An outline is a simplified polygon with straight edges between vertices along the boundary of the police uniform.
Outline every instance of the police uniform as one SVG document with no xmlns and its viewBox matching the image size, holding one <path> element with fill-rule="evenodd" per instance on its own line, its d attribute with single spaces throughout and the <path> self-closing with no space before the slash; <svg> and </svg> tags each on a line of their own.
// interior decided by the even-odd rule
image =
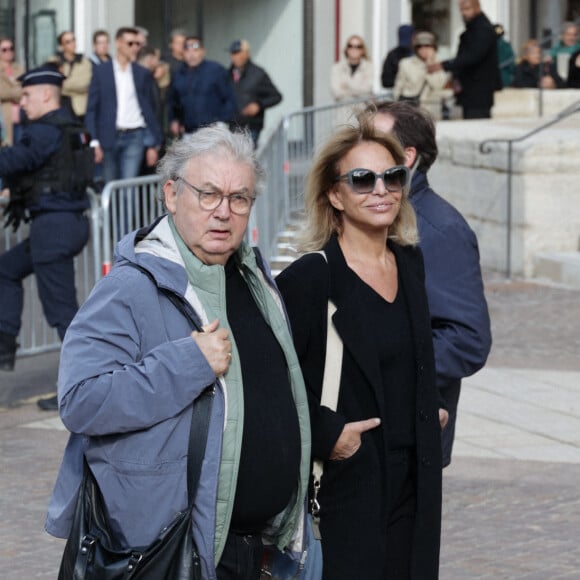
<svg viewBox="0 0 580 580">
<path fill-rule="evenodd" d="M 68 112 L 60 108 L 28 122 L 18 143 L 11 147 L 0 149 L 0 176 L 11 191 L 11 200 L 5 213 L 8 217 L 5 226 L 11 224 L 17 228 L 21 218 L 30 220 L 30 230 L 27 238 L 0 256 L 0 370 L 13 370 L 17 338 L 20 330 L 23 301 L 23 279 L 32 273 L 36 275 L 38 292 L 45 316 L 50 326 L 55 327 L 61 339 L 78 308 L 73 259 L 85 246 L 89 237 L 89 222 L 84 212 L 90 206 L 85 187 L 70 192 L 71 187 L 62 185 L 70 181 L 71 171 L 78 171 L 71 165 L 68 172 L 62 168 L 65 127 L 72 120 Z M 63 76 L 53 68 L 41 67 L 19 77 L 23 88 L 32 85 L 53 85 L 61 87 Z"/>
</svg>

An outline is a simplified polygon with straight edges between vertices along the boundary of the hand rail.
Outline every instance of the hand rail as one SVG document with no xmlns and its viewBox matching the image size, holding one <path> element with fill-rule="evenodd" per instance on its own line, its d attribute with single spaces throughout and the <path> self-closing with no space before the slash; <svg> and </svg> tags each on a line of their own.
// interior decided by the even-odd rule
<svg viewBox="0 0 580 580">
<path fill-rule="evenodd" d="M 580 111 L 580 100 L 564 109 L 549 121 L 516 138 L 506 139 L 502 139 L 494 138 L 485 140 L 480 143 L 479 149 L 482 154 L 488 154 L 493 150 L 492 143 L 497 144 L 506 143 L 508 148 L 507 155 L 507 190 L 506 233 L 507 237 L 506 244 L 506 278 L 511 279 L 511 262 L 512 246 L 511 242 L 512 232 L 512 186 L 513 164 L 513 144 L 523 141 L 564 119 Z"/>
</svg>

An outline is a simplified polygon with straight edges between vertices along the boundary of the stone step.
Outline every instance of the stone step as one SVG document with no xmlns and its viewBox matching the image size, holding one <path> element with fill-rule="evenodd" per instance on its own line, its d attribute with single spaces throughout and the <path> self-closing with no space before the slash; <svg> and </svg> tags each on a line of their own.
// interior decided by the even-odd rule
<svg viewBox="0 0 580 580">
<path fill-rule="evenodd" d="M 551 252 L 538 254 L 534 258 L 534 278 L 541 280 L 546 280 L 561 285 L 577 289 L 580 289 L 580 252 Z"/>
<path fill-rule="evenodd" d="M 278 274 L 288 266 L 295 261 L 298 256 L 296 255 L 275 255 L 270 258 L 270 266 L 272 274 L 274 277 Z"/>
<path fill-rule="evenodd" d="M 282 242 L 277 243 L 277 252 L 278 256 L 291 256 L 295 258 L 299 256 L 300 253 L 294 244 L 290 243 Z"/>
<path fill-rule="evenodd" d="M 291 244 L 296 238 L 296 232 L 288 231 L 289 230 L 285 230 L 280 232 L 277 236 L 277 243 L 280 244 L 280 243 Z"/>
</svg>

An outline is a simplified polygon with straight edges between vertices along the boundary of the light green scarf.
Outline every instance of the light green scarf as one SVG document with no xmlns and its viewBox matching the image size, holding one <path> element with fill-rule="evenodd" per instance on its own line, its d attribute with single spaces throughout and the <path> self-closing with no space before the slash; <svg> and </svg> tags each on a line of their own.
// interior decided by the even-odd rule
<svg viewBox="0 0 580 580">
<path fill-rule="evenodd" d="M 223 550 L 232 514 L 242 442 L 244 409 L 242 375 L 238 351 L 227 317 L 225 268 L 221 265 L 207 265 L 200 261 L 186 245 L 176 228 L 170 215 L 168 222 L 183 260 L 188 278 L 196 293 L 209 322 L 218 319 L 221 327 L 229 329 L 232 345 L 232 360 L 225 376 L 227 404 L 226 428 L 224 432 L 218 489 L 218 503 L 216 513 L 216 538 L 215 553 L 217 562 Z M 302 447 L 300 478 L 296 496 L 285 512 L 276 518 L 277 535 L 272 539 L 282 548 L 290 541 L 305 496 L 310 466 L 310 431 L 307 401 L 303 379 L 285 316 L 278 297 L 267 285 L 257 265 L 255 253 L 243 242 L 235 254 L 236 264 L 245 280 L 260 311 L 271 328 L 285 355 L 294 397 L 299 417 Z"/>
</svg>

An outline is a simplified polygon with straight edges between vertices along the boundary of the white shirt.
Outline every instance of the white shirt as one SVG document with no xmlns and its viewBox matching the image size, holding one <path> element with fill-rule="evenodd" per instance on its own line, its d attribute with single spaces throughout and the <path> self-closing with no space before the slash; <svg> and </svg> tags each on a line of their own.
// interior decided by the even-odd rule
<svg viewBox="0 0 580 580">
<path fill-rule="evenodd" d="M 116 129 L 133 129 L 147 126 L 146 125 L 137 97 L 133 76 L 132 67 L 131 63 L 127 64 L 125 70 L 123 71 L 117 59 L 113 59 L 113 67 L 116 91 L 117 104 L 116 125 Z"/>
</svg>

